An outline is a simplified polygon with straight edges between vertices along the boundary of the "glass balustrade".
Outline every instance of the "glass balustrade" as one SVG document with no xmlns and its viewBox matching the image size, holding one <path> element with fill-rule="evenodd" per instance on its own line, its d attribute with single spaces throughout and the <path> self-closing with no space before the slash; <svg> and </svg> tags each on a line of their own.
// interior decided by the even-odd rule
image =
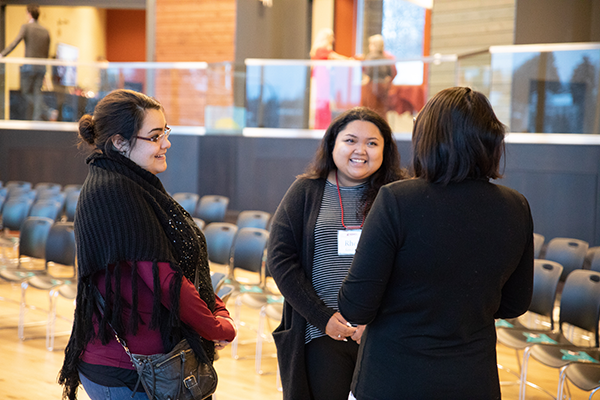
<svg viewBox="0 0 600 400">
<path fill-rule="evenodd" d="M 562 133 L 599 134 L 600 108 L 598 85 L 600 73 L 600 43 L 583 44 L 498 46 L 464 55 L 439 55 L 411 59 L 358 61 L 247 59 L 244 64 L 191 62 L 173 63 L 93 63 L 4 57 L 0 62 L 0 121 L 22 121 L 77 122 L 83 114 L 92 112 L 97 102 L 111 90 L 122 88 L 144 92 L 158 99 L 164 106 L 169 124 L 176 127 L 189 127 L 207 134 L 243 134 L 247 129 L 324 130 L 335 117 L 351 107 L 368 106 L 386 118 L 396 133 L 411 133 L 413 118 L 429 98 L 442 89 L 458 85 L 469 86 L 487 95 L 500 119 L 514 133 Z M 27 77 L 35 70 L 46 72 L 40 92 L 24 91 Z"/>
</svg>

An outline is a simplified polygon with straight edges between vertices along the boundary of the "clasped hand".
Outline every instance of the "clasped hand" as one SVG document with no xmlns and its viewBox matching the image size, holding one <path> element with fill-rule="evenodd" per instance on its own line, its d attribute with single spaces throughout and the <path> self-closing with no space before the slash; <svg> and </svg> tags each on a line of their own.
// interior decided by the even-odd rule
<svg viewBox="0 0 600 400">
<path fill-rule="evenodd" d="M 349 337 L 353 340 L 360 344 L 360 340 L 365 327 L 364 325 L 360 325 L 356 327 L 351 326 L 339 312 L 335 312 L 332 316 L 328 322 L 326 326 L 326 334 L 335 340 L 342 341 Z"/>
</svg>

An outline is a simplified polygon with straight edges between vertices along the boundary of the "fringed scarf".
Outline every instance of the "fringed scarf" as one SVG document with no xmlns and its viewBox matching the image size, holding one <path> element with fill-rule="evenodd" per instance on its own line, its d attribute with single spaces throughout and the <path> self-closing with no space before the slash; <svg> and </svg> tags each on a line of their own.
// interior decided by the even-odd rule
<svg viewBox="0 0 600 400">
<path fill-rule="evenodd" d="M 120 336 L 127 332 L 137 333 L 139 320 L 137 297 L 137 261 L 153 261 L 154 288 L 153 311 L 149 327 L 160 331 L 165 350 L 170 351 L 182 338 L 186 338 L 198 356 L 203 359 L 200 345 L 204 347 L 210 359 L 214 359 L 214 344 L 209 341 L 202 341 L 199 335 L 179 319 L 179 303 L 181 283 L 184 276 L 194 283 L 197 271 L 199 295 L 213 311 L 215 307 L 215 298 L 211 283 L 205 238 L 188 213 L 166 192 L 159 179 L 124 156 L 112 152 L 107 155 L 95 152 L 88 158 L 89 172 L 79 198 L 75 218 L 75 229 L 78 263 L 78 287 L 74 320 L 71 336 L 65 351 L 65 360 L 59 376 L 59 383 L 65 386 L 63 396 L 75 400 L 79 383 L 78 364 L 87 343 L 94 338 L 94 328 L 91 316 L 95 314 L 100 322 L 98 336 L 106 345 L 113 334 L 108 321 Z M 120 262 L 133 261 L 132 276 L 132 315 L 129 321 L 121 320 L 123 301 L 120 295 Z M 171 310 L 162 306 L 160 284 L 158 277 L 158 262 L 168 262 L 176 273 L 170 287 Z M 103 270 L 106 275 L 106 307 L 104 315 L 100 315 L 93 293 L 94 275 Z M 116 287 L 111 286 L 113 274 Z M 109 265 L 115 266 L 111 273 Z"/>
</svg>

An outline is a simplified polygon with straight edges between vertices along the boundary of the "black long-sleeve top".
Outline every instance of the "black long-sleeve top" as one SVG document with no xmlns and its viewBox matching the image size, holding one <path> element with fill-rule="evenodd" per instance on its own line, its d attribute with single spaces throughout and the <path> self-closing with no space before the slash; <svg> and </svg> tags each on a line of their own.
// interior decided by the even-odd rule
<svg viewBox="0 0 600 400">
<path fill-rule="evenodd" d="M 531 299 L 533 280 L 533 224 L 528 203 L 522 195 L 511 189 L 482 180 L 471 180 L 447 185 L 431 184 L 419 178 L 390 184 L 381 189 L 366 220 L 352 266 L 339 294 L 339 307 L 343 316 L 351 322 L 368 325 L 362 339 L 352 390 L 358 399 L 489 399 L 500 398 L 495 348 L 496 340 L 494 319 L 516 317 L 527 311 Z"/>
</svg>

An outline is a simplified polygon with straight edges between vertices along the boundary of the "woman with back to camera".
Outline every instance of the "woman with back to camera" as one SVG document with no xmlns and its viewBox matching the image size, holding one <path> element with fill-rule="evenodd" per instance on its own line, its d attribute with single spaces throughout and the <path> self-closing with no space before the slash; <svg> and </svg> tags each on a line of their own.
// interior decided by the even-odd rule
<svg viewBox="0 0 600 400">
<path fill-rule="evenodd" d="M 139 377 L 122 346 L 115 340 L 112 328 L 125 340 L 132 353 L 145 354 L 167 353 L 184 337 L 201 360 L 202 346 L 212 362 L 215 347 L 220 348 L 234 339 L 236 331 L 223 302 L 213 293 L 207 259 L 205 239 L 188 213 L 167 193 L 156 175 L 167 170 L 166 153 L 171 146 L 168 137 L 170 132 L 160 102 L 143 94 L 127 90 L 117 90 L 110 93 L 97 104 L 93 116 L 84 114 L 79 123 L 80 138 L 94 147 L 94 151 L 87 160 L 89 172 L 79 197 L 75 219 L 78 265 L 78 287 L 74 323 L 58 382 L 64 386 L 64 397 L 74 400 L 80 382 L 92 400 L 123 398 L 147 399 L 141 384 L 133 394 Z M 96 287 L 106 302 L 104 313 L 100 313 L 95 297 Z M 196 279 L 198 288 L 192 283 Z"/>
<path fill-rule="evenodd" d="M 403 178 L 399 155 L 389 124 L 377 114 L 363 107 L 358 107 L 342 113 L 327 129 L 313 162 L 304 173 L 290 187 L 274 215 L 268 249 L 268 267 L 285 300 L 282 322 L 274 333 L 283 388 L 284 399 L 347 400 L 363 327 L 350 326 L 337 310 L 337 293 L 351 263 L 354 252 L 352 242 L 356 243 L 364 220 L 381 185 Z"/>
<path fill-rule="evenodd" d="M 505 128 L 496 117 L 485 95 L 465 87 L 444 89 L 433 97 L 418 115 L 413 130 L 413 170 L 415 178 L 382 187 L 367 218 L 350 271 L 341 288 L 338 300 L 341 314 L 350 322 L 366 324 L 352 386 L 353 395 L 359 400 L 378 399 L 500 399 L 496 354 L 495 318 L 512 318 L 523 314 L 529 306 L 533 282 L 533 224 L 528 202 L 520 193 L 489 181 L 500 177 L 499 164 L 504 151 Z"/>
</svg>

